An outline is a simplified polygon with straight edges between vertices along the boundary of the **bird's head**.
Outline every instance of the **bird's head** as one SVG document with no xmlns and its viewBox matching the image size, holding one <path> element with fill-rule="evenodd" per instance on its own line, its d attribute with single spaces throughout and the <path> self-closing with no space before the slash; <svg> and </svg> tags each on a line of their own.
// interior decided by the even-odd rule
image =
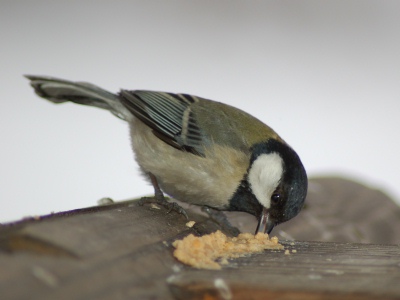
<svg viewBox="0 0 400 300">
<path fill-rule="evenodd" d="M 268 141 L 256 144 L 252 147 L 252 151 L 249 168 L 245 177 L 241 183 L 231 201 L 231 207 L 235 210 L 239 210 L 246 211 L 258 217 L 259 221 L 257 232 L 265 232 L 270 233 L 276 225 L 289 220 L 297 215 L 303 206 L 306 197 L 308 182 L 306 172 L 300 159 L 294 150 L 286 144 L 280 141 L 273 139 L 269 139 Z"/>
</svg>

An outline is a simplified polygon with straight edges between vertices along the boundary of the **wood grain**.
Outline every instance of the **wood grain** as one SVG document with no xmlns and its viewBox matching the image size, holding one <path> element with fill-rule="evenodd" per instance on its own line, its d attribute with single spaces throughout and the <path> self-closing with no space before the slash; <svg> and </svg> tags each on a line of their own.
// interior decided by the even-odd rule
<svg viewBox="0 0 400 300">
<path fill-rule="evenodd" d="M 172 257 L 172 242 L 190 233 L 199 235 L 221 229 L 219 225 L 190 208 L 188 212 L 190 219 L 196 221 L 194 228 L 188 228 L 184 217 L 173 212 L 167 214 L 165 209 L 149 206 L 139 207 L 135 201 L 128 201 L 123 203 L 77 210 L 24 220 L 0 226 L 0 299 L 203 299 L 400 299 L 400 248 L 398 244 L 372 244 L 306 241 L 287 241 L 282 243 L 291 254 L 285 255 L 283 251 L 266 251 L 260 254 L 233 260 L 220 271 L 197 270 L 181 264 Z"/>
</svg>

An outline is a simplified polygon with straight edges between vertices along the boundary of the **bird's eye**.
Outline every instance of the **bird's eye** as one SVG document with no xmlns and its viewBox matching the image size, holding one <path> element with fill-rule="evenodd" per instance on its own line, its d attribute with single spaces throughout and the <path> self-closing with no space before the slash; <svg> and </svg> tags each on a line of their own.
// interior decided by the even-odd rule
<svg viewBox="0 0 400 300">
<path fill-rule="evenodd" d="M 272 194 L 271 199 L 271 201 L 275 204 L 277 204 L 282 198 L 281 194 L 277 193 L 273 193 L 275 194 Z"/>
</svg>

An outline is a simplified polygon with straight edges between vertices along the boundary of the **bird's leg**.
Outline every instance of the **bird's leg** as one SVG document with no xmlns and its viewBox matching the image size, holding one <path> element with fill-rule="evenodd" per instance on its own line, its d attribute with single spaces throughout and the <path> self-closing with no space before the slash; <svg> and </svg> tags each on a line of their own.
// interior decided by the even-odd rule
<svg viewBox="0 0 400 300">
<path fill-rule="evenodd" d="M 223 212 L 206 206 L 202 206 L 201 210 L 206 213 L 209 217 L 211 219 L 218 224 L 219 224 L 223 231 L 228 232 L 233 236 L 237 236 L 240 234 L 240 230 L 236 227 L 232 226 L 226 216 Z"/>
<path fill-rule="evenodd" d="M 187 220 L 188 219 L 189 219 L 187 214 L 185 210 L 175 202 L 168 202 L 159 186 L 158 182 L 156 178 L 153 174 L 149 172 L 149 176 L 152 184 L 154 188 L 154 197 L 142 197 L 139 201 L 139 205 L 143 205 L 146 203 L 155 203 L 160 205 L 168 209 L 168 214 L 172 211 L 174 211 L 185 216 Z"/>
</svg>

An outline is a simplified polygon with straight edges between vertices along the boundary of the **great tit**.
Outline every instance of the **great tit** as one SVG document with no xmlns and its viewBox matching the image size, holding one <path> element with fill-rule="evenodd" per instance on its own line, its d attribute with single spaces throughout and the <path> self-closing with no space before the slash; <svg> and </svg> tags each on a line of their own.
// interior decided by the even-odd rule
<svg viewBox="0 0 400 300">
<path fill-rule="evenodd" d="M 163 192 L 180 201 L 223 211 L 244 211 L 257 217 L 259 222 L 256 232 L 271 232 L 275 225 L 289 220 L 297 215 L 302 208 L 307 192 L 308 182 L 306 172 L 298 155 L 275 131 L 256 118 L 241 110 L 228 105 L 191 95 L 141 90 L 122 90 L 116 95 L 87 82 L 73 82 L 50 77 L 32 76 L 27 76 L 35 91 L 39 96 L 56 103 L 71 102 L 105 109 L 129 123 L 133 151 L 137 162 L 145 176 L 154 186 L 156 197 L 164 199 Z"/>
</svg>

